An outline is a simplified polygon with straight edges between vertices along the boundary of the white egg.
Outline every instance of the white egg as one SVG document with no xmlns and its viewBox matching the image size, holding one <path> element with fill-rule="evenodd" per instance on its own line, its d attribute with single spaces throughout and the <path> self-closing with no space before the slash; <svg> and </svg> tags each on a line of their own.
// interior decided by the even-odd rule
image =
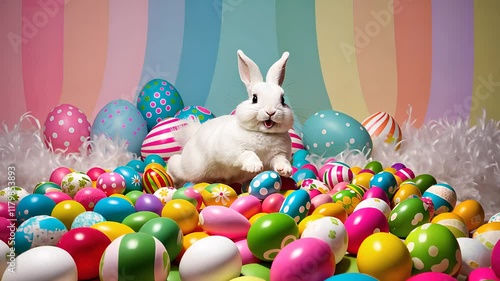
<svg viewBox="0 0 500 281">
<path fill-rule="evenodd" d="M 221 236 L 209 236 L 196 242 L 187 249 L 182 258 L 179 265 L 179 270 L 180 276 L 183 281 L 195 281 L 230 280 L 239 276 L 242 268 L 242 259 L 237 246 L 233 241 L 228 238 Z"/>
<path fill-rule="evenodd" d="M 302 234 L 300 238 L 310 237 L 317 238 L 324 241 L 329 245 L 333 252 L 335 257 L 336 265 L 342 260 L 346 253 L 348 245 L 348 238 L 346 229 L 343 223 L 339 219 L 332 217 L 327 216 L 311 222 L 307 225 Z"/>
<path fill-rule="evenodd" d="M 467 276 L 475 269 L 479 267 L 489 267 L 491 262 L 490 259 L 491 251 L 486 248 L 479 240 L 471 238 L 465 237 L 458 237 L 457 240 L 459 244 L 461 250 L 462 256 L 462 265 L 461 269 L 460 274 Z"/>
<path fill-rule="evenodd" d="M 355 212 L 360 209 L 367 208 L 375 208 L 383 212 L 386 217 L 388 218 L 390 214 L 391 210 L 390 206 L 383 200 L 378 198 L 367 198 L 363 200 L 355 207 L 354 212 Z"/>
<path fill-rule="evenodd" d="M 0 240 L 0 275 L 2 275 L 10 264 L 10 258 L 12 255 L 13 259 L 15 258 L 15 254 L 13 251 L 11 255 L 11 248 L 4 242 Z"/>
<path fill-rule="evenodd" d="M 77 269 L 75 262 L 69 253 L 59 247 L 51 246 L 39 246 L 23 253 L 17 257 L 13 265 L 5 271 L 1 280 L 4 281 L 17 281 L 21 280 L 26 281 L 67 281 L 78 280 Z"/>
</svg>

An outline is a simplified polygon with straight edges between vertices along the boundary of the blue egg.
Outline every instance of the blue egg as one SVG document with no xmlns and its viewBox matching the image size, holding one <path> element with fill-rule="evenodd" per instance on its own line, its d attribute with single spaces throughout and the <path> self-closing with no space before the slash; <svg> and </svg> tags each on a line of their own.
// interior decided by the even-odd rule
<svg viewBox="0 0 500 281">
<path fill-rule="evenodd" d="M 160 156 L 156 154 L 150 154 L 144 158 L 144 162 L 146 165 L 146 166 L 151 163 L 157 163 L 163 166 L 164 168 L 166 165 L 166 163 L 164 159 Z"/>
<path fill-rule="evenodd" d="M 91 138 L 94 142 L 99 136 L 104 135 L 110 139 L 124 141 L 127 145 L 127 150 L 138 155 L 140 155 L 142 143 L 148 132 L 147 124 L 138 109 L 131 103 L 125 100 L 114 100 L 103 107 L 96 116 L 91 129 Z"/>
<path fill-rule="evenodd" d="M 21 223 L 32 217 L 40 215 L 51 215 L 52 211 L 56 204 L 53 200 L 48 197 L 44 195 L 38 194 L 30 194 L 19 201 L 16 210 L 16 217 L 19 223 Z"/>
<path fill-rule="evenodd" d="M 73 221 L 71 227 L 71 229 L 82 227 L 90 227 L 95 224 L 101 222 L 106 221 L 106 219 L 100 214 L 96 212 L 92 211 L 87 211 L 78 215 Z"/>
<path fill-rule="evenodd" d="M 377 281 L 379 280 L 369 275 L 361 273 L 357 273 L 351 272 L 353 273 L 345 273 L 337 274 L 326 279 L 323 281 L 350 281 L 354 280 L 359 281 Z"/>
<path fill-rule="evenodd" d="M 292 165 L 294 166 L 292 167 L 295 167 L 299 169 L 306 164 L 310 164 L 310 161 L 309 161 L 305 159 L 300 159 L 293 161 Z"/>
<path fill-rule="evenodd" d="M 121 223 L 124 218 L 136 211 L 134 207 L 130 202 L 125 199 L 117 197 L 108 197 L 102 199 L 98 201 L 94 208 L 94 212 L 101 214 L 107 221 L 113 221 Z"/>
<path fill-rule="evenodd" d="M 305 160 L 309 153 L 308 151 L 304 149 L 299 149 L 301 150 L 298 150 L 293 154 L 292 159 L 294 161 L 301 160 Z"/>
<path fill-rule="evenodd" d="M 296 223 L 298 223 L 307 216 L 308 213 L 311 206 L 311 199 L 308 192 L 303 189 L 298 189 L 289 194 L 285 199 L 279 211 L 281 213 L 287 214 L 293 218 Z"/>
<path fill-rule="evenodd" d="M 312 170 L 308 169 L 299 169 L 293 174 L 291 178 L 297 183 L 300 183 L 302 180 L 307 179 L 317 179 L 317 177 L 315 173 Z"/>
<path fill-rule="evenodd" d="M 137 191 L 143 191 L 142 178 L 142 176 L 133 168 L 129 166 L 119 166 L 116 168 L 112 171 L 121 174 L 125 180 L 126 185 L 123 194 L 127 194 L 128 192 L 136 190 Z"/>
<path fill-rule="evenodd" d="M 437 215 L 446 212 L 451 212 L 456 205 L 457 197 L 455 190 L 449 185 L 445 183 L 438 183 L 433 185 L 426 190 L 422 195 L 422 197 L 430 198 L 434 205 L 435 215 Z"/>
<path fill-rule="evenodd" d="M 389 172 L 385 171 L 383 171 L 374 175 L 371 179 L 369 183 L 370 184 L 370 188 L 373 187 L 378 187 L 384 190 L 384 191 L 390 200 L 391 200 L 397 190 L 397 182 L 394 176 L 394 175 Z"/>
<path fill-rule="evenodd" d="M 136 159 L 132 159 L 134 160 L 129 161 L 126 166 L 132 167 L 135 170 L 140 173 L 143 173 L 145 169 L 146 165 L 143 161 Z"/>
<path fill-rule="evenodd" d="M 137 99 L 137 107 L 147 123 L 148 130 L 151 130 L 157 123 L 166 118 L 172 117 L 180 110 L 185 107 L 183 101 L 177 89 L 168 81 L 161 79 L 153 79 L 146 84 L 142 89 Z"/>
<path fill-rule="evenodd" d="M 46 215 L 38 215 L 30 218 L 23 222 L 17 229 L 15 233 L 15 250 L 18 255 L 32 248 L 39 246 L 55 246 L 59 241 L 63 234 L 67 232 L 65 225 L 59 219 Z"/>
<path fill-rule="evenodd" d="M 369 157 L 373 146 L 371 137 L 363 125 L 352 117 L 341 112 L 330 110 L 324 110 L 314 114 L 305 121 L 302 129 L 303 137 L 303 142 L 308 152 L 325 158 L 336 156 L 347 149 L 359 151 Z"/>
<path fill-rule="evenodd" d="M 282 183 L 279 174 L 274 171 L 264 171 L 255 176 L 250 183 L 248 189 L 249 194 L 254 196 L 261 200 L 263 200 L 271 194 L 279 192 L 281 188 Z"/>
<path fill-rule="evenodd" d="M 203 123 L 211 119 L 215 118 L 215 116 L 211 111 L 204 107 L 200 106 L 188 106 L 183 109 L 177 113 L 174 117 L 181 119 L 190 119 L 194 120 L 198 119 L 201 123 Z"/>
</svg>

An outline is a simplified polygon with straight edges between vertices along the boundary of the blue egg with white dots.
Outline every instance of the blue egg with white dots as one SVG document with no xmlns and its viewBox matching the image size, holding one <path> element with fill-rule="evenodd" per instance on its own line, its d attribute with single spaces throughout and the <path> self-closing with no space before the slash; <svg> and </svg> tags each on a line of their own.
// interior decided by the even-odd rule
<svg viewBox="0 0 500 281">
<path fill-rule="evenodd" d="M 137 107 L 146 121 L 147 123 L 148 130 L 150 130 L 160 121 L 168 117 L 172 117 L 180 110 L 185 107 L 183 101 L 177 89 L 168 81 L 161 79 L 153 79 L 146 84 L 142 89 L 137 99 Z"/>
<path fill-rule="evenodd" d="M 46 215 L 39 215 L 30 218 L 23 222 L 16 230 L 14 239 L 15 245 L 15 251 L 18 255 L 32 248 L 40 246 L 55 246 L 63 235 L 67 232 L 67 228 L 65 226 L 59 219 Z"/>
<path fill-rule="evenodd" d="M 132 159 L 134 160 L 129 161 L 126 166 L 132 167 L 135 170 L 140 173 L 143 173 L 146 166 L 146 165 L 143 161 L 136 159 Z"/>
<path fill-rule="evenodd" d="M 280 175 L 274 171 L 264 171 L 255 176 L 249 184 L 248 189 L 249 194 L 254 196 L 261 200 L 263 200 L 271 194 L 279 192 L 282 184 Z"/>
<path fill-rule="evenodd" d="M 143 162 L 144 162 L 146 166 L 149 164 L 153 163 L 157 163 L 164 167 L 166 166 L 166 163 L 162 157 L 156 154 L 151 154 L 145 157 Z"/>
<path fill-rule="evenodd" d="M 446 212 L 450 212 L 454 209 L 457 200 L 457 196 L 455 190 L 449 184 L 443 183 L 438 183 L 433 185 L 426 190 L 422 195 L 422 197 L 430 198 L 434 205 L 435 215 L 437 215 Z"/>
<path fill-rule="evenodd" d="M 87 211 L 77 215 L 77 216 L 73 221 L 71 227 L 71 229 L 82 227 L 90 227 L 97 223 L 106 221 L 106 219 L 100 214 L 96 212 L 92 211 Z"/>
<path fill-rule="evenodd" d="M 122 194 L 126 194 L 131 191 L 143 191 L 142 178 L 141 174 L 133 168 L 129 166 L 118 166 L 112 171 L 121 174 L 125 181 L 125 190 Z"/>
<path fill-rule="evenodd" d="M 293 161 L 292 166 L 298 168 L 296 169 L 300 169 L 303 166 L 307 164 L 311 164 L 309 163 L 311 162 L 305 159 L 299 159 L 295 161 Z"/>
<path fill-rule="evenodd" d="M 352 117 L 344 113 L 333 110 L 324 110 L 316 113 L 308 118 L 304 123 L 302 130 L 303 142 L 308 152 L 325 158 L 336 156 L 347 149 L 361 152 L 370 158 L 373 145 L 371 137 L 363 125 L 358 121 Z"/>
<path fill-rule="evenodd" d="M 27 220 L 32 217 L 42 215 L 51 215 L 52 211 L 56 204 L 52 199 L 44 195 L 40 194 L 30 194 L 20 200 L 17 206 L 16 211 L 16 217 L 19 223 L 21 223 Z"/>
<path fill-rule="evenodd" d="M 292 176 L 291 178 L 297 183 L 299 183 L 304 180 L 307 179 L 317 179 L 317 177 L 315 173 L 310 169 L 298 169 Z"/>
<path fill-rule="evenodd" d="M 309 153 L 308 151 L 304 149 L 300 149 L 295 152 L 292 157 L 293 162 L 300 160 L 305 160 Z"/>
<path fill-rule="evenodd" d="M 308 213 L 311 206 L 311 199 L 307 191 L 303 189 L 299 189 L 290 193 L 285 199 L 279 211 L 281 213 L 286 214 L 292 217 L 296 223 L 298 223 L 307 216 Z"/>
<path fill-rule="evenodd" d="M 349 273 L 345 273 L 337 274 L 326 279 L 323 281 L 349 281 L 353 280 L 362 281 L 377 281 L 379 280 L 367 274 L 352 272 L 347 272 Z"/>
<path fill-rule="evenodd" d="M 204 107 L 200 106 L 188 106 L 176 113 L 175 118 L 184 119 L 199 120 L 200 123 L 203 123 L 211 119 L 215 118 L 215 115 L 208 109 Z"/>
<path fill-rule="evenodd" d="M 374 187 L 378 187 L 384 190 L 389 199 L 392 199 L 397 190 L 397 182 L 393 174 L 389 172 L 385 171 L 383 171 L 374 175 L 369 182 L 370 188 Z"/>
</svg>

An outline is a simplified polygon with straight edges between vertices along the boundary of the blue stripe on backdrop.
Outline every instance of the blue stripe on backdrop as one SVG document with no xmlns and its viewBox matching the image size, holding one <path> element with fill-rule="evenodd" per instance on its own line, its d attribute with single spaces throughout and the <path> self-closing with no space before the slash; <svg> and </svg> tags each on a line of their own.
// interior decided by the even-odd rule
<svg viewBox="0 0 500 281">
<path fill-rule="evenodd" d="M 149 0 L 148 14 L 149 12 L 148 23 L 147 40 L 143 68 L 138 87 L 139 92 L 148 81 L 157 78 L 161 78 L 175 84 L 177 76 L 183 44 L 182 40 L 184 31 L 184 22 L 185 8 L 183 0 L 171 0 L 167 1 L 161 0 Z"/>
<path fill-rule="evenodd" d="M 178 76 L 175 85 L 181 95 L 186 106 L 193 105 L 205 105 L 213 78 L 219 45 L 222 16 L 222 0 L 205 1 L 195 0 L 186 0 L 183 44 L 180 64 Z"/>
<path fill-rule="evenodd" d="M 237 57 L 236 53 L 238 49 L 242 49 L 248 56 L 258 64 L 263 73 L 264 77 L 268 69 L 279 57 L 277 46 L 275 11 L 276 6 L 274 0 L 234 0 L 230 1 L 223 1 L 222 14 L 223 21 L 217 63 L 208 99 L 205 105 L 217 115 L 229 114 L 239 103 L 247 98 L 246 90 L 239 77 L 237 65 Z"/>
</svg>

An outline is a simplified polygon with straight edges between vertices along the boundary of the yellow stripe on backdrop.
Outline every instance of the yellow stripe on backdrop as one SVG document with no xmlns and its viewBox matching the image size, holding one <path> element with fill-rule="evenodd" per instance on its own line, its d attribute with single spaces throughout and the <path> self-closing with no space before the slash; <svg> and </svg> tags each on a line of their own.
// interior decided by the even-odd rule
<svg viewBox="0 0 500 281">
<path fill-rule="evenodd" d="M 69 103 L 79 107 L 89 118 L 92 114 L 102 85 L 108 48 L 109 8 L 108 0 L 72 0 L 65 4 L 64 53 L 63 88 L 60 103 Z"/>
<path fill-rule="evenodd" d="M 498 49 L 500 45 L 500 38 L 498 28 L 500 25 L 500 1 L 496 0 L 476 0 L 474 4 L 474 80 L 472 98 L 464 101 L 463 106 L 467 107 L 470 106 L 470 113 L 471 121 L 475 124 L 478 117 L 481 117 L 485 108 L 487 114 L 487 118 L 500 119 L 500 110 L 498 110 L 500 103 L 500 53 Z"/>
<path fill-rule="evenodd" d="M 324 83 L 333 109 L 346 113 L 360 121 L 362 121 L 370 115 L 362 91 L 359 76 L 354 44 L 353 5 L 353 0 L 316 0 L 316 26 L 318 50 L 319 54 Z"/>
</svg>

